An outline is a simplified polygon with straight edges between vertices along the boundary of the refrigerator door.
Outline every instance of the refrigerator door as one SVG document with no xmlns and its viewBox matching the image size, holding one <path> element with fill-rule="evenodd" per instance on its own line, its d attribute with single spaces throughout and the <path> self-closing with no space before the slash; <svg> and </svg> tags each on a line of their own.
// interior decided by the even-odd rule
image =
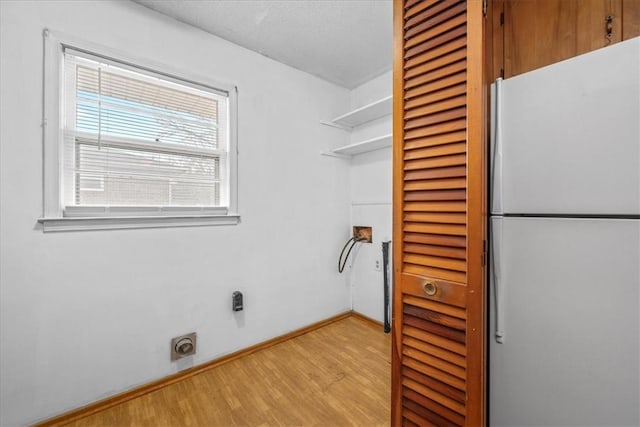
<svg viewBox="0 0 640 427">
<path fill-rule="evenodd" d="M 501 229 L 499 241 L 500 270 L 496 274 L 501 282 L 499 300 L 503 307 L 496 307 L 495 276 L 491 288 L 491 328 L 496 328 L 495 317 L 502 310 L 500 330 L 502 343 L 490 334 L 490 389 L 489 410 L 490 424 L 496 426 L 586 426 L 639 425 L 640 379 L 639 365 L 640 339 L 639 317 L 640 259 L 640 220 L 520 218 L 494 218 L 492 230 Z"/>
<path fill-rule="evenodd" d="M 501 178 L 501 185 L 492 185 L 501 189 L 502 201 L 502 212 L 493 207 L 494 213 L 517 214 L 555 214 L 640 215 L 640 68 L 640 38 L 636 38 L 502 81 L 498 110 L 502 111 L 497 118 L 497 128 L 491 132 L 501 136 L 492 149 L 500 155 L 491 174 Z"/>
</svg>

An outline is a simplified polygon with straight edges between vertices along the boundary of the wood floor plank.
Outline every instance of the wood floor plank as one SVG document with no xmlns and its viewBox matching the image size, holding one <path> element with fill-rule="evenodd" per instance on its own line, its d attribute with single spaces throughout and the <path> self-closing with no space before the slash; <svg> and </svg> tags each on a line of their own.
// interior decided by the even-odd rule
<svg viewBox="0 0 640 427">
<path fill-rule="evenodd" d="M 388 426 L 390 415 L 390 337 L 372 323 L 352 316 L 316 330 L 201 373 L 156 391 L 69 424 L 75 426 L 280 426 L 334 425 Z"/>
</svg>

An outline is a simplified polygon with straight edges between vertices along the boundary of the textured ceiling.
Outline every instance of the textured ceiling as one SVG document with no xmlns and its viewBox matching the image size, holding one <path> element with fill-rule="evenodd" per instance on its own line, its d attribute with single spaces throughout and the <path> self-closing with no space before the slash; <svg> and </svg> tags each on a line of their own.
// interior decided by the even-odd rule
<svg viewBox="0 0 640 427">
<path fill-rule="evenodd" d="M 281 62 L 350 89 L 355 87 L 391 69 L 392 63 L 392 0 L 132 0 L 140 4 Z"/>
</svg>

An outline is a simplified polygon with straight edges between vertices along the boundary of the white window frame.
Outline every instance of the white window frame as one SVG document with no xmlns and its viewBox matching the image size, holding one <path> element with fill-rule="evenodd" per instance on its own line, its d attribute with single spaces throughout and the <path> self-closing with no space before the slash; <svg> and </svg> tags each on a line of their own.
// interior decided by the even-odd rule
<svg viewBox="0 0 640 427">
<path fill-rule="evenodd" d="M 44 231 L 59 231 L 190 226 L 217 225 L 236 225 L 240 219 L 238 211 L 238 195 L 237 86 L 213 81 L 208 78 L 183 70 L 179 70 L 119 51 L 45 29 L 43 33 L 44 41 L 44 81 L 43 136 L 43 217 L 38 219 Z M 182 83 L 206 87 L 228 93 L 229 113 L 228 167 L 226 171 L 228 186 L 228 207 L 115 207 L 64 206 L 62 190 L 64 125 L 62 121 L 63 102 L 61 95 L 64 85 L 64 52 L 66 48 L 81 51 L 139 69 L 145 69 Z"/>
</svg>

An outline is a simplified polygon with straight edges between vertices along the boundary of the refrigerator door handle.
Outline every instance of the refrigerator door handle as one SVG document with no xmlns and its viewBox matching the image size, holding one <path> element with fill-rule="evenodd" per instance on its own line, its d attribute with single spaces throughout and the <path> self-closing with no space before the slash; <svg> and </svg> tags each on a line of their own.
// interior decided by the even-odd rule
<svg viewBox="0 0 640 427">
<path fill-rule="evenodd" d="M 497 218 L 495 217 L 491 219 L 491 237 L 492 263 L 491 267 L 495 309 L 494 311 L 495 319 L 495 339 L 497 343 L 504 344 L 505 336 L 505 292 L 503 276 L 502 253 L 502 238 L 503 218 Z"/>
<path fill-rule="evenodd" d="M 503 79 L 498 77 L 492 86 L 491 95 L 491 128 L 490 137 L 491 163 L 490 167 L 491 171 L 490 180 L 491 178 L 491 213 L 499 215 L 503 213 L 502 181 L 503 149 L 502 133 L 503 95 Z"/>
</svg>

